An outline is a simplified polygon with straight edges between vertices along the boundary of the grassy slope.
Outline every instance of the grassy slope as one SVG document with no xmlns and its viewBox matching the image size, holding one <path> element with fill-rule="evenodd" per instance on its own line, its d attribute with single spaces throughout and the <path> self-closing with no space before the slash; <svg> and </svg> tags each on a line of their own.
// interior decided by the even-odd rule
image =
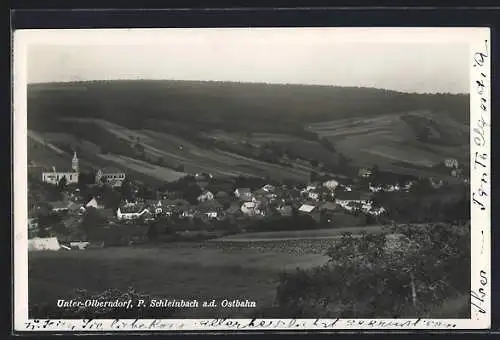
<svg viewBox="0 0 500 340">
<path fill-rule="evenodd" d="M 308 128 L 321 136 L 329 139 L 337 146 L 340 151 L 364 165 L 377 164 L 382 168 L 397 169 L 397 164 L 403 162 L 412 165 L 424 167 L 437 163 L 448 157 L 454 157 L 464 164 L 468 164 L 468 129 L 464 123 L 461 124 L 457 121 L 445 115 L 438 116 L 427 111 L 416 111 L 383 115 L 368 119 L 356 118 L 343 119 L 326 122 L 311 124 Z M 425 133 L 427 128 L 431 129 L 430 134 Z"/>
<path fill-rule="evenodd" d="M 61 116 L 94 117 L 104 119 L 130 127 L 146 124 L 148 120 L 165 119 L 171 122 L 197 123 L 225 127 L 242 128 L 249 125 L 255 130 L 266 130 L 275 132 L 281 127 L 269 125 L 269 121 L 296 124 L 355 117 L 371 117 L 390 112 L 405 112 L 425 109 L 455 117 L 460 122 L 466 121 L 468 114 L 468 96 L 407 94 L 377 89 L 321 86 L 279 85 L 220 82 L 167 81 L 145 81 L 121 81 L 30 85 L 28 93 L 30 116 L 36 119 L 46 115 Z M 280 124 L 284 128 L 288 124 Z"/>
<path fill-rule="evenodd" d="M 250 249 L 243 250 L 238 254 L 224 253 L 220 250 L 199 248 L 194 245 L 189 247 L 152 249 L 136 248 L 109 248 L 76 252 L 30 252 L 29 257 L 29 303 L 54 303 L 59 298 L 71 297 L 75 288 L 87 289 L 92 292 L 99 292 L 111 287 L 125 289 L 131 286 L 138 291 L 158 297 L 184 299 L 247 299 L 256 301 L 258 307 L 269 306 L 273 301 L 279 273 L 282 268 L 294 269 L 298 265 L 307 266 L 320 264 L 324 262 L 321 255 L 293 256 L 287 254 L 259 253 Z M 250 309 L 219 310 L 202 309 L 192 310 L 189 316 L 212 317 L 224 316 L 243 317 L 254 311 Z"/>
<path fill-rule="evenodd" d="M 146 151 L 155 157 L 163 157 L 170 161 L 185 164 L 189 173 L 208 169 L 225 175 L 233 171 L 243 174 L 249 172 L 259 175 L 273 172 L 272 168 L 240 161 L 240 168 L 234 163 L 234 159 L 203 151 L 196 154 L 180 153 L 168 139 L 177 134 L 188 146 L 190 137 L 202 131 L 221 130 L 232 131 L 231 140 L 241 140 L 247 131 L 255 134 L 251 141 L 256 144 L 273 140 L 304 155 L 311 155 L 320 160 L 333 159 L 333 155 L 319 146 L 293 135 L 299 130 L 308 127 L 313 131 L 334 141 L 340 151 L 361 165 L 376 165 L 396 171 L 419 173 L 414 167 L 423 166 L 438 162 L 447 157 L 455 157 L 466 161 L 468 148 L 468 95 L 427 95 L 407 94 L 375 89 L 316 86 L 254 84 L 215 82 L 160 81 L 114 81 L 100 82 L 53 84 L 30 85 L 28 93 L 29 116 L 28 123 L 30 127 L 39 131 L 66 131 L 66 126 L 59 123 L 59 118 L 98 118 L 104 120 L 103 128 L 117 136 L 125 131 L 146 141 Z M 297 178 L 307 178 L 308 168 L 287 174 Z M 431 138 L 421 138 L 428 133 L 422 130 L 429 126 Z"/>
</svg>

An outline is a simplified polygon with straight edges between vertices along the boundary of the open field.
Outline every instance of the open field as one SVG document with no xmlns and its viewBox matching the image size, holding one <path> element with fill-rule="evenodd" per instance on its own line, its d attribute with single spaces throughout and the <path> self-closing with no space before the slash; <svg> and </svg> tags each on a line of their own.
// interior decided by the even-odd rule
<svg viewBox="0 0 500 340">
<path fill-rule="evenodd" d="M 120 139 L 125 140 L 132 144 L 139 140 L 147 155 L 157 158 L 161 158 L 165 161 L 171 164 L 182 164 L 186 172 L 190 173 L 201 172 L 209 172 L 215 175 L 230 176 L 236 176 L 240 175 L 249 176 L 259 176 L 263 177 L 269 175 L 275 178 L 290 178 L 304 181 L 307 180 L 309 174 L 308 169 L 304 169 L 282 166 L 261 161 L 245 157 L 232 153 L 214 149 L 204 149 L 195 145 L 184 139 L 159 132 L 146 130 L 136 131 L 100 119 L 84 118 L 69 118 L 64 120 L 76 123 L 95 123 Z"/>
<path fill-rule="evenodd" d="M 119 164 L 125 168 L 130 169 L 137 172 L 141 172 L 148 176 L 154 177 L 161 181 L 172 182 L 184 177 L 187 173 L 179 172 L 170 169 L 159 166 L 149 164 L 143 161 L 134 159 L 124 156 L 115 155 L 107 154 L 98 156 L 104 159 Z"/>
<path fill-rule="evenodd" d="M 71 252 L 29 252 L 29 303 L 55 303 L 58 299 L 72 296 L 74 289 L 79 288 L 98 293 L 109 288 L 127 289 L 132 286 L 136 291 L 156 297 L 167 298 L 209 300 L 235 299 L 256 301 L 257 308 L 268 306 L 273 303 L 279 272 L 283 270 L 294 270 L 297 266 L 306 267 L 320 265 L 326 262 L 326 257 L 319 255 L 310 255 L 294 256 L 283 253 L 262 252 L 252 249 L 241 249 L 237 254 L 224 252 L 220 249 L 200 247 L 194 244 L 183 246 L 166 246 L 162 248 L 109 248 Z M 252 313 L 253 309 L 200 309 L 186 309 L 184 316 L 213 317 L 244 317 Z"/>
<path fill-rule="evenodd" d="M 132 145 L 139 138 L 147 156 L 153 159 L 162 159 L 168 167 L 183 165 L 185 172 L 210 172 L 216 175 L 251 175 L 306 180 L 311 169 L 303 166 L 277 167 L 269 163 L 263 164 L 250 159 L 239 158 L 233 153 L 223 153 L 216 149 L 199 147 L 190 142 L 191 137 L 203 134 L 215 136 L 229 143 L 239 143 L 243 138 L 256 145 L 273 141 L 301 157 L 312 158 L 324 163 L 335 162 L 333 154 L 315 142 L 301 139 L 300 132 L 307 129 L 331 140 L 336 149 L 360 166 L 378 165 L 382 169 L 415 173 L 415 169 L 395 164 L 396 160 L 422 167 L 439 162 L 450 156 L 468 164 L 468 95 L 441 95 L 409 94 L 370 88 L 347 88 L 327 86 L 312 86 L 183 81 L 104 81 L 55 84 L 39 84 L 28 87 L 28 125 L 38 132 L 65 132 L 64 118 L 68 118 L 74 121 L 99 123 L 100 129 L 92 142 L 103 148 L 97 140 L 123 140 Z"/>
<path fill-rule="evenodd" d="M 461 125 L 449 118 L 436 116 L 425 111 L 421 112 L 387 114 L 369 118 L 350 118 L 316 123 L 308 125 L 308 129 L 315 132 L 320 136 L 330 139 L 341 152 L 350 157 L 358 164 L 366 166 L 377 164 L 380 168 L 397 172 L 404 171 L 399 163 L 403 162 L 421 167 L 428 167 L 441 162 L 446 158 L 456 158 L 462 163 L 468 163 L 468 155 L 464 147 L 468 147 L 468 132 L 465 123 Z M 439 128 L 431 129 L 426 124 L 432 125 L 436 119 L 440 122 Z M 433 139 L 429 139 L 427 133 L 432 134 Z M 416 169 L 408 169 L 414 173 Z M 415 126 L 418 122 L 422 126 Z M 433 130 L 429 132 L 423 129 Z"/>
</svg>

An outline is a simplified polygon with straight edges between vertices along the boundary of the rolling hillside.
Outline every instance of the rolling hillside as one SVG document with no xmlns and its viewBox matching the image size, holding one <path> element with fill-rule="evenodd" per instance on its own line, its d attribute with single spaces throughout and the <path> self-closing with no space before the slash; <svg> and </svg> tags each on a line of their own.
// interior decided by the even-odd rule
<svg viewBox="0 0 500 340">
<path fill-rule="evenodd" d="M 334 168 L 344 161 L 343 155 L 352 160 L 355 165 L 376 165 L 397 172 L 420 172 L 448 157 L 454 157 L 467 164 L 469 146 L 468 123 L 469 99 L 467 95 L 431 95 L 409 94 L 377 89 L 315 86 L 179 81 L 109 81 L 29 85 L 28 91 L 28 126 L 31 131 L 60 149 L 78 147 L 96 162 L 136 171 L 141 167 L 122 157 L 137 159 L 167 170 L 168 176 L 159 169 L 150 170 L 148 176 L 170 178 L 171 171 L 184 172 L 208 171 L 218 175 L 245 175 L 268 176 L 306 181 L 312 168 L 303 162 L 287 166 L 266 162 L 246 154 L 243 149 L 249 145 L 258 147 L 270 142 L 303 159 L 313 159 L 328 164 Z M 323 137 L 333 142 L 335 150 L 326 150 L 319 142 L 318 137 Z M 141 151 L 137 153 L 136 145 L 141 145 Z M 217 147 L 207 142 L 217 141 Z"/>
</svg>

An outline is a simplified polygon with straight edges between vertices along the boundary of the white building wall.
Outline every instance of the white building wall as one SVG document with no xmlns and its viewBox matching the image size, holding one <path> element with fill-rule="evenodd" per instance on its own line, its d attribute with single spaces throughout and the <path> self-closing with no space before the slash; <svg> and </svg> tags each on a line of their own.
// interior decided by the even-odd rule
<svg viewBox="0 0 500 340">
<path fill-rule="evenodd" d="M 76 184 L 78 183 L 78 179 L 79 173 L 75 172 L 46 172 L 42 173 L 42 181 L 46 183 L 53 184 L 58 184 L 60 180 L 64 177 L 66 177 L 67 183 L 68 184 Z"/>
</svg>

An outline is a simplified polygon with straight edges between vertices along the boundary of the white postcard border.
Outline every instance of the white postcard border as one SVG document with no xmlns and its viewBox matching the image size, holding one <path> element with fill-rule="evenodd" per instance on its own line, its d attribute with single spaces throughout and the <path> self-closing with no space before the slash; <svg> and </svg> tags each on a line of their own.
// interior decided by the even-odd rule
<svg viewBox="0 0 500 340">
<path fill-rule="evenodd" d="M 319 31 L 323 34 L 331 33 L 347 42 L 366 41 L 366 34 L 377 34 L 378 40 L 408 42 L 411 35 L 412 41 L 425 42 L 461 42 L 470 44 L 470 84 L 471 172 L 470 176 L 471 196 L 471 319 L 255 319 L 236 319 L 108 320 L 28 320 L 28 287 L 27 180 L 27 45 L 39 43 L 79 44 L 89 41 L 96 43 L 109 43 L 109 39 L 105 41 L 102 33 L 95 34 L 97 30 L 24 30 L 14 32 L 13 66 L 14 71 L 13 106 L 14 189 L 13 194 L 13 216 L 14 220 L 13 245 L 14 262 L 13 266 L 14 282 L 14 331 L 45 331 L 49 332 L 88 331 L 189 331 L 306 330 L 378 330 L 382 329 L 407 330 L 418 329 L 431 330 L 486 329 L 490 327 L 491 318 L 490 209 L 490 75 L 491 65 L 489 28 L 303 28 L 303 32 Z M 142 43 L 151 42 L 161 36 L 162 29 L 134 29 L 130 30 L 101 30 L 114 37 L 111 41 L 115 43 L 129 41 L 132 37 L 143 36 Z M 262 31 L 273 30 L 277 33 L 297 29 L 257 28 Z M 249 30 L 243 29 L 227 28 L 221 30 Z M 194 29 L 166 29 L 187 31 Z"/>
</svg>

